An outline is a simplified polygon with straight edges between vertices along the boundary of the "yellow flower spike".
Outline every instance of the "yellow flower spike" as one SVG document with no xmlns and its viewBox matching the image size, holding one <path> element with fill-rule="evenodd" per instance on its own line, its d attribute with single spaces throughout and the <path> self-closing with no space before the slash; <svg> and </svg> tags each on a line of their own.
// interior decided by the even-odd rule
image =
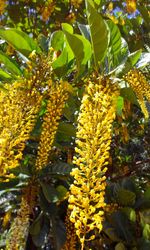
<svg viewBox="0 0 150 250">
<path fill-rule="evenodd" d="M 27 91 L 25 87 L 25 81 L 18 80 L 12 84 L 5 84 L 5 88 L 7 89 L 7 93 L 2 90 L 0 92 L 0 107 L 1 105 L 0 114 L 0 163 L 1 161 L 0 170 L 0 174 L 5 175 L 9 169 L 14 168 L 18 166 L 23 154 L 22 153 L 25 147 L 25 142 L 29 139 L 31 131 L 33 130 L 35 124 L 41 101 L 42 96 L 38 92 L 30 90 Z"/>
<path fill-rule="evenodd" d="M 150 103 L 150 85 L 143 74 L 138 70 L 136 69 L 132 69 L 134 70 L 130 70 L 124 78 L 129 84 L 131 86 L 137 97 L 138 102 L 145 117 L 147 119 L 149 118 L 149 114 L 144 101 L 144 96 Z"/>
<path fill-rule="evenodd" d="M 50 93 L 49 94 L 49 98 L 47 106 L 47 111 L 43 119 L 42 129 L 41 136 L 38 149 L 38 154 L 36 162 L 36 168 L 40 170 L 41 169 L 48 163 L 48 159 L 50 151 L 51 151 L 57 129 L 62 113 L 65 103 L 68 97 L 68 91 L 64 86 L 62 82 L 62 84 L 56 83 L 56 86 L 51 87 Z"/>
<path fill-rule="evenodd" d="M 86 239 L 86 233 L 91 231 L 96 228 L 100 230 L 102 229 L 103 213 L 104 215 L 103 209 L 105 206 L 104 197 L 105 193 L 106 181 L 105 173 L 107 169 L 104 164 L 108 164 L 110 144 L 111 142 L 111 129 L 112 123 L 115 118 L 116 102 L 119 92 L 116 86 L 112 85 L 111 81 L 104 79 L 101 77 L 97 78 L 93 77 L 94 78 L 88 79 L 81 105 L 78 120 L 77 136 L 75 152 L 78 154 L 74 157 L 73 162 L 79 168 L 72 171 L 71 175 L 74 176 L 74 184 L 71 185 L 70 189 L 69 208 L 71 211 L 70 220 L 75 223 L 75 227 L 77 228 L 76 233 L 80 240 L 82 247 L 81 249 L 84 249 L 84 243 Z M 85 184 L 88 188 L 84 188 Z"/>
<path fill-rule="evenodd" d="M 30 223 L 30 216 L 32 213 L 33 208 L 35 205 L 36 201 L 35 201 L 37 193 L 37 189 L 38 187 L 32 184 L 25 188 L 25 189 L 23 194 L 21 200 L 20 208 L 17 213 L 17 217 L 14 220 L 12 224 L 9 232 L 8 237 L 6 241 L 6 250 L 14 250 L 25 249 L 26 241 L 28 236 Z"/>
<path fill-rule="evenodd" d="M 68 209 L 65 221 L 66 229 L 66 240 L 65 244 L 61 250 L 76 250 L 77 237 L 75 231 L 74 225 L 69 219 L 70 215 L 70 211 Z"/>
</svg>

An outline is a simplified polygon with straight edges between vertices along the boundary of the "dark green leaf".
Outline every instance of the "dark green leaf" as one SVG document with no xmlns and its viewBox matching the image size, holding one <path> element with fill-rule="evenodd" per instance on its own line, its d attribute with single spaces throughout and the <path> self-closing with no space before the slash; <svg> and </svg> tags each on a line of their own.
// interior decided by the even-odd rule
<svg viewBox="0 0 150 250">
<path fill-rule="evenodd" d="M 121 242 L 120 242 L 115 246 L 115 250 L 126 250 L 126 249 L 125 245 Z"/>
<path fill-rule="evenodd" d="M 48 235 L 50 228 L 49 224 L 49 220 L 46 219 L 48 218 L 44 218 L 41 228 L 40 232 L 38 232 L 40 233 L 36 235 L 32 235 L 32 239 L 36 247 L 42 247 L 44 245 L 46 236 Z"/>
<path fill-rule="evenodd" d="M 38 217 L 35 219 L 30 227 L 30 234 L 34 235 L 38 235 L 40 232 L 42 225 L 43 220 L 43 216 L 41 212 Z"/>
<path fill-rule="evenodd" d="M 42 34 L 41 33 L 38 37 L 38 43 L 40 47 L 41 47 L 43 51 L 47 53 L 48 51 L 48 41 L 47 37 Z"/>
<path fill-rule="evenodd" d="M 17 178 L 13 178 L 15 179 L 10 179 L 10 181 L 6 182 L 8 181 L 4 182 L 0 182 L 0 191 L 7 190 L 5 189 L 10 189 L 16 187 L 16 186 L 19 182 L 19 179 Z"/>
<path fill-rule="evenodd" d="M 54 203 L 58 201 L 59 199 L 58 195 L 59 195 L 58 191 L 53 187 L 46 183 L 42 182 L 40 183 L 43 191 L 43 193 L 48 202 L 54 202 Z"/>
<path fill-rule="evenodd" d="M 117 202 L 121 205 L 126 206 L 130 206 L 134 205 L 136 197 L 135 193 L 132 192 L 123 188 L 119 188 L 116 193 Z"/>
<path fill-rule="evenodd" d="M 58 185 L 56 189 L 58 192 L 58 196 L 61 201 L 66 195 L 68 191 L 63 185 L 59 185 L 59 187 Z"/>
<path fill-rule="evenodd" d="M 71 124 L 70 123 L 60 122 L 58 128 L 58 132 L 64 134 L 68 136 L 75 137 L 76 133 L 75 127 Z"/>
<path fill-rule="evenodd" d="M 97 11 L 94 6 L 94 2 L 91 0 L 86 0 L 86 6 L 88 22 L 90 28 L 90 32 L 92 45 L 94 57 L 94 59 L 95 65 L 97 70 L 98 68 L 100 63 L 104 58 L 106 54 L 109 42 L 109 31 L 106 23 L 101 16 Z"/>
</svg>

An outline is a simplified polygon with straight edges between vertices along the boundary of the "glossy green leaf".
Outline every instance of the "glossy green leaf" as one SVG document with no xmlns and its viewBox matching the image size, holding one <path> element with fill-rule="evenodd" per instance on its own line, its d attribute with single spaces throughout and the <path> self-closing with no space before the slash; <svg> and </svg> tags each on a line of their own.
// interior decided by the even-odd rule
<svg viewBox="0 0 150 250">
<path fill-rule="evenodd" d="M 0 52 L 0 62 L 4 64 L 5 68 L 11 73 L 17 76 L 23 75 L 22 74 L 22 73 L 20 69 L 19 68 L 19 67 L 14 60 L 13 60 L 1 51 Z"/>
<path fill-rule="evenodd" d="M 0 29 L 0 37 L 6 41 L 18 51 L 24 55 L 24 56 L 28 57 L 31 52 L 35 50 L 38 54 L 39 52 L 40 54 L 41 50 L 35 41 L 25 33 L 22 31 L 18 30 L 14 28 L 7 29 L 1 28 Z"/>
<path fill-rule="evenodd" d="M 91 41 L 90 34 L 90 32 L 89 25 L 85 25 L 83 24 L 77 23 L 80 31 L 83 36 L 88 40 Z"/>
<path fill-rule="evenodd" d="M 82 36 L 81 35 L 68 33 L 67 31 L 64 31 L 65 34 L 70 47 L 72 50 L 76 59 L 78 71 L 78 73 L 82 71 L 83 65 L 84 67 L 89 59 L 90 59 L 92 51 L 91 50 L 91 45 L 89 41 Z"/>
<path fill-rule="evenodd" d="M 64 76 L 66 73 L 68 69 L 68 53 L 66 48 L 64 48 L 64 49 L 60 55 L 52 64 L 52 66 L 56 74 L 60 77 Z"/>
<path fill-rule="evenodd" d="M 58 31 L 53 32 L 51 36 L 50 43 L 51 47 L 58 51 L 58 50 L 62 50 L 64 46 L 64 42 L 65 38 L 63 31 L 60 30 Z"/>
<path fill-rule="evenodd" d="M 66 23 L 62 23 L 61 26 L 62 24 L 62 29 L 66 31 L 71 34 L 73 34 L 73 28 L 70 24 Z"/>
<path fill-rule="evenodd" d="M 8 81 L 12 79 L 12 76 L 6 72 L 4 70 L 0 69 L 0 80 L 4 81 Z"/>
<path fill-rule="evenodd" d="M 121 34 L 119 29 L 117 25 L 115 24 L 110 20 L 107 21 L 107 22 L 110 32 L 110 42 L 109 47 L 110 45 L 111 49 L 112 56 L 116 56 L 120 51 L 121 47 Z"/>
<path fill-rule="evenodd" d="M 101 16 L 97 11 L 94 6 L 94 2 L 91 0 L 86 0 L 86 6 L 88 22 L 90 29 L 91 40 L 93 51 L 95 66 L 97 70 L 98 68 L 100 63 L 104 58 L 106 54 L 109 42 L 109 31 L 106 23 Z"/>
</svg>

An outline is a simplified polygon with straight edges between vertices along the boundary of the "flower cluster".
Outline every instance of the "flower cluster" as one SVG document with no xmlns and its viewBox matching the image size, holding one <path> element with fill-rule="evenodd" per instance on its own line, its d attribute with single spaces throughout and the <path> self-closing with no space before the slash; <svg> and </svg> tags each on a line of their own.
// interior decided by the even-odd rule
<svg viewBox="0 0 150 250">
<path fill-rule="evenodd" d="M 67 213 L 65 221 L 66 229 L 66 242 L 63 248 L 61 249 L 64 250 L 76 250 L 77 237 L 75 231 L 74 225 L 70 220 L 70 212 L 71 211 L 67 210 Z"/>
<path fill-rule="evenodd" d="M 0 14 L 1 16 L 4 12 L 4 10 L 6 6 L 6 0 L 0 0 Z"/>
<path fill-rule="evenodd" d="M 101 77 L 97 78 L 93 77 L 88 81 L 82 101 L 80 109 L 80 113 L 78 119 L 77 138 L 76 142 L 77 146 L 75 150 L 77 154 L 74 158 L 73 162 L 77 167 L 70 173 L 74 178 L 74 182 L 71 186 L 70 190 L 69 205 L 71 212 L 70 220 L 75 224 L 76 233 L 80 239 L 83 249 L 86 238 L 86 234 L 96 228 L 100 231 L 102 230 L 102 225 L 105 203 L 104 199 L 106 183 L 106 179 L 105 174 L 107 170 L 107 166 L 109 157 L 109 152 L 111 140 L 111 131 L 112 123 L 115 118 L 116 108 L 116 101 L 119 94 L 119 91 L 115 85 L 109 80 Z M 94 239 L 94 235 L 92 235 L 88 240 Z"/>
<path fill-rule="evenodd" d="M 79 8 L 83 1 L 84 0 L 71 0 L 71 4 L 76 8 Z"/>
<path fill-rule="evenodd" d="M 139 70 L 135 69 L 132 70 L 131 69 L 125 77 L 124 77 L 125 79 L 133 89 L 137 97 L 139 104 L 144 115 L 147 120 L 149 116 L 149 115 L 148 111 L 145 105 L 144 98 L 145 97 L 149 102 L 150 100 L 150 85 L 147 81 L 145 77 Z"/>
<path fill-rule="evenodd" d="M 36 163 L 36 167 L 37 169 L 41 169 L 48 163 L 48 159 L 50 151 L 51 151 L 55 136 L 59 122 L 59 121 L 61 117 L 63 108 L 68 97 L 67 87 L 66 87 L 65 83 L 61 82 L 54 85 L 53 85 L 49 92 L 49 99 L 47 105 L 47 111 L 43 119 L 42 129 L 41 136 L 38 149 L 38 154 Z"/>
<path fill-rule="evenodd" d="M 6 250 L 14 250 L 25 249 L 25 246 L 28 235 L 30 223 L 30 216 L 35 205 L 35 200 L 37 187 L 34 186 L 34 185 L 29 185 L 24 191 L 21 200 L 20 208 L 17 213 L 17 217 L 14 220 L 11 226 L 8 238 L 6 242 Z"/>
<path fill-rule="evenodd" d="M 137 7 L 136 6 L 136 0 L 126 0 L 126 3 L 127 7 L 126 5 L 127 11 L 128 13 L 132 13 L 135 12 Z"/>
<path fill-rule="evenodd" d="M 46 22 L 54 11 L 55 9 L 55 1 L 51 0 L 47 0 L 49 1 L 46 1 L 45 5 L 41 8 L 42 20 Z"/>
<path fill-rule="evenodd" d="M 12 84 L 5 84 L 5 89 L 0 91 L 0 174 L 5 175 L 9 169 L 14 168 L 18 166 L 19 162 L 22 158 L 26 140 L 28 140 L 31 132 L 35 124 L 41 101 L 42 96 L 34 88 L 30 89 L 26 89 L 27 87 L 24 82 L 20 81 L 15 82 Z"/>
</svg>

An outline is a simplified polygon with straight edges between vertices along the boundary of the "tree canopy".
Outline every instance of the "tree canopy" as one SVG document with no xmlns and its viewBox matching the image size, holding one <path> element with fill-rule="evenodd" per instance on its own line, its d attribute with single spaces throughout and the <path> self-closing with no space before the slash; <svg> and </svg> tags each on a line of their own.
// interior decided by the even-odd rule
<svg viewBox="0 0 150 250">
<path fill-rule="evenodd" d="M 114 1 L 104 0 L 47 0 L 19 0 L 0 1 L 0 151 L 0 249 L 13 250 L 33 249 L 76 250 L 95 250 L 99 249 L 120 250 L 145 250 L 150 249 L 150 125 L 149 117 L 150 105 L 150 49 L 149 45 L 150 37 L 149 25 L 150 21 L 150 6 L 149 1 L 139 0 Z"/>
</svg>

